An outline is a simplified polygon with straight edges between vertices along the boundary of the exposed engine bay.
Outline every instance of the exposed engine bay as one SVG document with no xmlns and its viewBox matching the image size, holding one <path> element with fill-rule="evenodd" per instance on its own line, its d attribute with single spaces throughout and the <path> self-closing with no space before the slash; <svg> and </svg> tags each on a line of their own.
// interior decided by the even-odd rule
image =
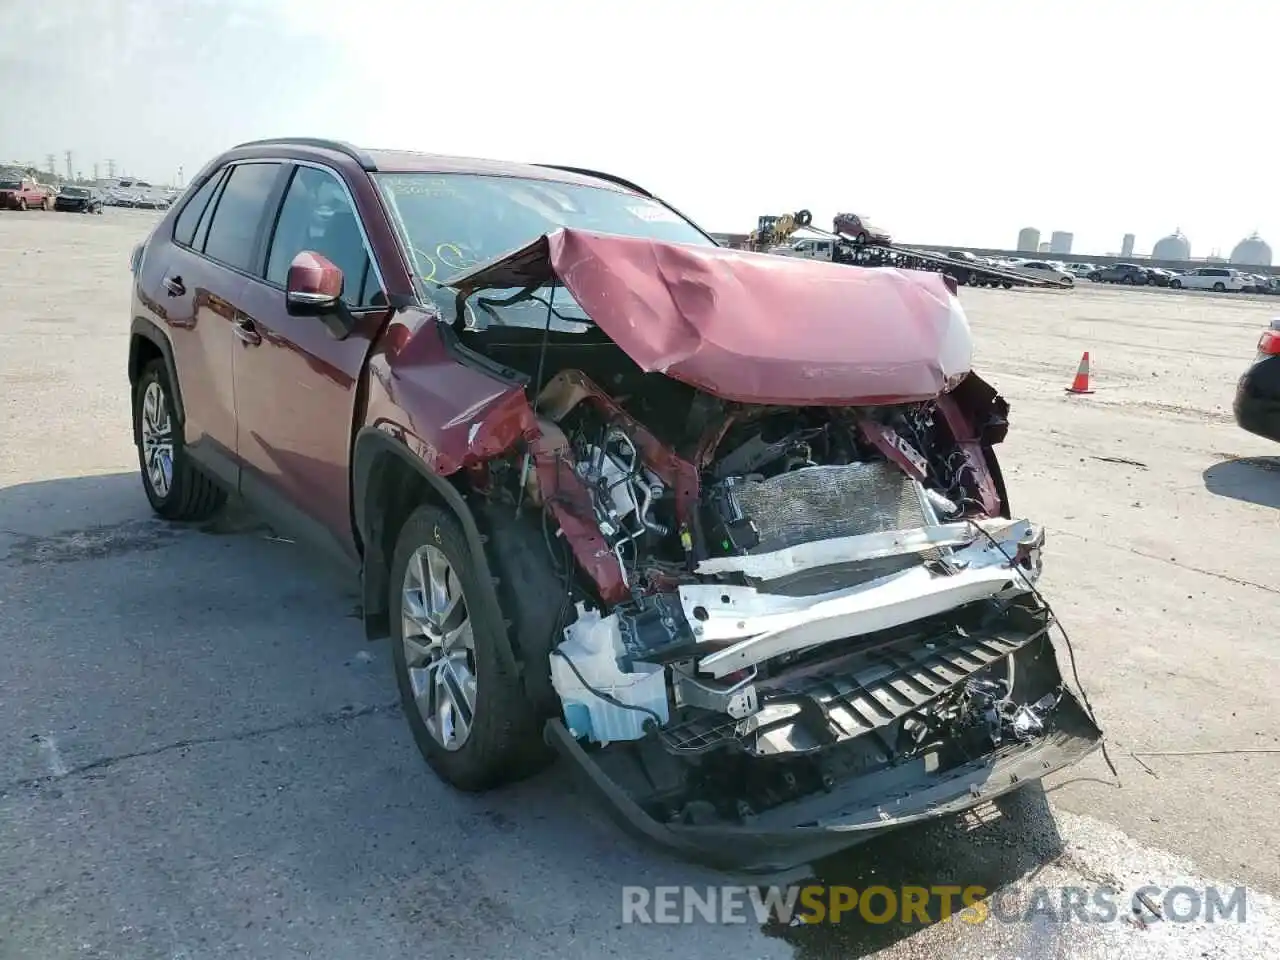
<svg viewBox="0 0 1280 960">
<path fill-rule="evenodd" d="M 942 281 L 693 246 L 666 245 L 564 229 L 455 281 L 460 346 L 523 388 L 530 406 L 524 446 L 501 462 L 487 461 L 478 488 L 526 529 L 536 525 L 552 571 L 521 603 L 557 625 L 547 647 L 522 641 L 528 677 L 547 678 L 547 739 L 578 766 L 629 828 L 705 862 L 753 872 L 851 844 L 877 830 L 958 811 L 1078 761 L 1102 741 L 1097 725 L 1064 684 L 1049 635 L 1055 617 L 1039 591 L 1043 529 L 1012 514 L 994 449 L 1006 436 L 1008 405 L 971 367 L 971 336 L 960 303 Z M 462 310 L 465 299 L 483 288 L 522 292 L 486 302 L 510 312 L 492 325 Z M 579 311 L 571 318 L 555 310 L 557 281 Z"/>
<path fill-rule="evenodd" d="M 1052 737 L 1061 720 L 1085 730 L 1093 728 L 1062 682 L 1048 634 L 1053 618 L 1036 591 L 1044 531 L 1009 515 L 991 448 L 1006 430 L 1005 403 L 978 377 L 932 402 L 877 408 L 782 408 L 726 403 L 696 392 L 657 435 L 577 368 L 551 375 L 537 397 L 539 436 L 512 470 L 524 515 L 537 510 L 553 564 L 564 577 L 563 633 L 548 661 L 567 734 L 647 815 L 662 824 L 747 824 L 878 772 L 901 779 L 908 767 L 942 779 L 950 770 Z"/>
</svg>

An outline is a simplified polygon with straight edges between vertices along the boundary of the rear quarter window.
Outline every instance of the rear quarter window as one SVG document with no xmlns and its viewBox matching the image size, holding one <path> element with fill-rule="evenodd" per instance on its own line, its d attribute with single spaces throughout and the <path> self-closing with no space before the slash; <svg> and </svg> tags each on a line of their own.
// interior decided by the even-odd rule
<svg viewBox="0 0 1280 960">
<path fill-rule="evenodd" d="M 250 162 L 235 165 L 231 170 L 217 202 L 204 246 L 206 255 L 227 265 L 241 270 L 252 271 L 256 242 L 269 200 L 274 190 L 281 167 L 280 163 L 264 163 Z"/>
<path fill-rule="evenodd" d="M 221 178 L 221 170 L 208 179 L 194 194 L 182 209 L 177 220 L 174 233 L 174 241 L 190 248 L 193 244 L 197 226 Z"/>
</svg>

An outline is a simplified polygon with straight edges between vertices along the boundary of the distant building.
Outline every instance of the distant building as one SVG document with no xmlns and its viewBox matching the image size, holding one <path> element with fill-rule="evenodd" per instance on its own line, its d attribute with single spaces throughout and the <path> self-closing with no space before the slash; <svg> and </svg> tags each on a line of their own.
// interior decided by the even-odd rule
<svg viewBox="0 0 1280 960">
<path fill-rule="evenodd" d="M 1050 253 L 1050 243 L 1046 241 L 1042 241 L 1038 243 L 1036 252 L 1041 253 Z"/>
<path fill-rule="evenodd" d="M 1255 232 L 1250 237 L 1246 238 L 1236 245 L 1230 256 L 1230 262 L 1237 264 L 1255 266 L 1270 266 L 1272 262 L 1272 251 L 1269 245 Z"/>
<path fill-rule="evenodd" d="M 1058 255 L 1070 255 L 1073 243 L 1073 233 L 1062 231 L 1054 231 L 1051 235 L 1049 245 L 1049 252 Z"/>
<path fill-rule="evenodd" d="M 1122 242 L 1120 257 L 1125 259 L 1132 258 L 1136 239 L 1134 234 L 1129 233 L 1124 235 Z"/>
<path fill-rule="evenodd" d="M 1189 240 L 1177 229 L 1174 233 L 1157 241 L 1152 250 L 1151 258 L 1156 260 L 1185 261 L 1191 258 Z"/>
<path fill-rule="evenodd" d="M 1040 234 L 1038 229 L 1029 227 L 1023 229 L 1018 233 L 1017 250 L 1028 252 L 1037 252 L 1040 244 Z"/>
</svg>

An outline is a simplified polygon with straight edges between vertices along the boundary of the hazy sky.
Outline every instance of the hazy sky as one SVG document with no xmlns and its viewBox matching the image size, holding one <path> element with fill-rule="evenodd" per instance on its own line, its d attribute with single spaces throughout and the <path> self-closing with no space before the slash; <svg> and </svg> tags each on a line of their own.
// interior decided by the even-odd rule
<svg viewBox="0 0 1280 960">
<path fill-rule="evenodd" d="M 661 195 L 712 230 L 747 231 L 759 215 L 809 207 L 824 226 L 841 207 L 867 213 L 905 241 L 1012 246 L 1021 226 L 1073 231 L 1078 253 L 1118 251 L 1122 233 L 1135 232 L 1142 253 L 1160 236 L 1181 226 L 1197 256 L 1230 246 L 1255 229 L 1280 248 L 1275 56 L 1280 9 L 1263 0 L 1093 0 L 762 1 L 750 0 L 539 0 L 0 0 L 0 161 L 35 159 L 72 149 L 79 170 L 113 157 L 120 171 L 164 181 L 182 164 L 189 177 L 215 153 L 239 141 L 273 135 L 331 135 L 366 145 L 590 166 L 627 176 Z"/>
</svg>

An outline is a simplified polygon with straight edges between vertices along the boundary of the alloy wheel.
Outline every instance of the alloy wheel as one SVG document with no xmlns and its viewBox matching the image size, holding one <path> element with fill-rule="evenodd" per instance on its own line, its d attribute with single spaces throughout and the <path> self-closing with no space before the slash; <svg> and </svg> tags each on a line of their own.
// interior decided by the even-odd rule
<svg viewBox="0 0 1280 960">
<path fill-rule="evenodd" d="M 444 749 L 459 750 L 467 740 L 474 724 L 477 687 L 473 628 L 459 578 L 443 551 L 432 543 L 418 548 L 410 559 L 405 572 L 401 601 L 402 633 L 406 666 L 416 706 L 429 733 Z"/>
<path fill-rule="evenodd" d="M 173 432 L 168 403 L 164 389 L 158 381 L 153 380 L 147 384 L 144 392 L 141 411 L 141 442 L 144 462 L 149 482 L 156 496 L 162 500 L 167 497 L 172 486 L 173 474 Z"/>
</svg>

